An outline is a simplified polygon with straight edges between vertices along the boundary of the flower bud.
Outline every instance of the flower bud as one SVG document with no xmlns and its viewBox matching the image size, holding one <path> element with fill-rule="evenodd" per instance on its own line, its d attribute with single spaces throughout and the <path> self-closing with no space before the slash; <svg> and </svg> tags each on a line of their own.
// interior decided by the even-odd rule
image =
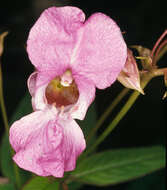
<svg viewBox="0 0 167 190">
<path fill-rule="evenodd" d="M 138 45 L 134 45 L 130 47 L 133 48 L 137 50 L 139 54 L 139 56 L 145 57 L 150 56 L 151 56 L 151 50 L 142 46 Z"/>
<path fill-rule="evenodd" d="M 4 38 L 7 36 L 8 32 L 2 32 L 4 33 L 0 34 L 0 58 L 3 53 L 4 45 L 3 46 L 4 40 Z"/>
<path fill-rule="evenodd" d="M 133 48 L 137 50 L 139 54 L 138 58 L 137 56 L 136 58 L 141 60 L 142 66 L 144 70 L 148 70 L 152 69 L 152 63 L 151 50 L 147 48 L 141 46 L 135 45 L 134 46 L 130 46 Z"/>
<path fill-rule="evenodd" d="M 117 79 L 118 79 L 118 81 L 126 87 L 132 89 L 136 90 L 143 94 L 144 94 L 143 90 L 140 85 L 140 77 L 139 72 L 136 61 L 131 50 L 128 49 L 127 54 L 128 52 L 127 57 L 127 59 L 125 65 L 123 69 L 120 73 Z"/>
</svg>

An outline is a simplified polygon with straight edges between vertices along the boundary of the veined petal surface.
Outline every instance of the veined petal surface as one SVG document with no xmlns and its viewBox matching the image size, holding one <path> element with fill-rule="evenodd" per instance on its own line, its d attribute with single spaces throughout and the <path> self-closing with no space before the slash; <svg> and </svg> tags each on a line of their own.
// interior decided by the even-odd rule
<svg viewBox="0 0 167 190">
<path fill-rule="evenodd" d="M 85 19 L 85 15 L 79 8 L 67 6 L 68 7 L 52 7 L 46 10 L 42 13 L 40 17 L 30 31 L 27 43 L 27 49 L 29 57 L 33 65 L 40 71 L 50 71 L 54 70 L 55 76 L 61 74 L 68 68 L 71 55 L 77 39 L 76 31 L 81 27 Z"/>
<path fill-rule="evenodd" d="M 16 163 L 22 168 L 29 171 L 33 172 L 41 176 L 48 176 L 63 177 L 65 171 L 72 171 L 75 167 L 77 158 L 85 148 L 85 142 L 84 137 L 82 131 L 74 120 L 70 119 L 66 120 L 62 118 L 60 119 L 56 116 L 54 108 L 43 112 L 45 111 L 37 111 L 24 117 L 13 124 L 10 129 L 10 142 L 16 153 L 13 158 Z"/>
<path fill-rule="evenodd" d="M 73 55 L 72 64 L 73 68 L 79 73 L 92 80 L 96 86 L 101 89 L 108 87 L 115 81 L 118 75 L 124 66 L 126 60 L 127 54 L 127 48 L 121 33 L 120 29 L 114 21 L 109 17 L 101 13 L 96 13 L 89 17 L 88 19 L 80 29 L 78 32 L 80 32 L 79 38 L 79 44 L 77 44 L 77 48 L 75 51 L 75 55 Z"/>
<path fill-rule="evenodd" d="M 93 101 L 95 97 L 95 87 L 94 83 L 90 80 L 81 75 L 82 76 L 76 75 L 74 74 L 75 81 L 77 85 L 79 92 L 79 98 L 76 104 L 74 105 L 73 106 L 70 111 L 70 114 L 72 118 L 77 119 L 83 120 L 84 119 L 88 108 Z"/>
</svg>

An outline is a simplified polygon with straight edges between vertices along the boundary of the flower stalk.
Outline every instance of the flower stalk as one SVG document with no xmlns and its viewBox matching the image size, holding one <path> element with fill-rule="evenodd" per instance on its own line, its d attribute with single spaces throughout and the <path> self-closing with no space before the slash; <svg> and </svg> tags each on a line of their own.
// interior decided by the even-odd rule
<svg viewBox="0 0 167 190">
<path fill-rule="evenodd" d="M 5 32 L 1 34 L 0 35 L 0 105 L 2 113 L 2 115 L 4 123 L 5 129 L 7 134 L 9 134 L 9 129 L 8 120 L 7 116 L 6 111 L 4 100 L 3 93 L 3 83 L 2 79 L 3 81 L 2 77 L 3 79 L 2 74 L 1 59 L 1 57 L 3 53 L 4 47 L 4 39 L 8 33 L 9 32 Z"/>
<path fill-rule="evenodd" d="M 164 32 L 159 38 L 155 44 L 153 48 L 151 54 L 151 56 L 152 58 L 155 54 L 158 47 L 160 43 L 167 34 L 167 30 L 164 31 Z"/>
<path fill-rule="evenodd" d="M 97 122 L 96 126 L 92 129 L 87 137 L 87 142 L 88 144 L 93 136 L 101 126 L 104 122 L 105 120 L 111 113 L 121 100 L 127 95 L 130 90 L 131 89 L 125 88 L 118 94 L 118 95 L 111 104 L 105 111 L 102 115 Z"/>
<path fill-rule="evenodd" d="M 9 128 L 7 115 L 4 101 L 3 92 L 3 86 L 2 82 L 3 84 L 2 79 L 2 73 L 1 62 L 0 64 L 0 104 L 2 115 L 5 128 L 7 134 L 9 135 Z"/>
<path fill-rule="evenodd" d="M 159 47 L 156 53 L 155 58 L 155 62 L 157 62 L 162 56 L 163 58 L 163 56 L 167 51 L 167 40 L 166 40 L 163 42 L 162 43 Z"/>
<path fill-rule="evenodd" d="M 68 190 L 69 189 L 67 184 L 66 183 L 62 183 L 62 190 Z"/>
</svg>

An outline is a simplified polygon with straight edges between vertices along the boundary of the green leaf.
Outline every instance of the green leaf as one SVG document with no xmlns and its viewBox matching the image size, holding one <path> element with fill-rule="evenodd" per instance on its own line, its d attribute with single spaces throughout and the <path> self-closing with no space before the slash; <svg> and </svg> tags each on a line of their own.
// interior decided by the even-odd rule
<svg viewBox="0 0 167 190">
<path fill-rule="evenodd" d="M 71 190 L 77 190 L 82 187 L 83 184 L 76 181 L 72 181 L 69 185 L 68 183 L 68 189 Z"/>
<path fill-rule="evenodd" d="M 15 190 L 15 188 L 13 184 L 0 184 L 0 190 Z"/>
<path fill-rule="evenodd" d="M 163 190 L 167 189 L 165 187 L 165 180 L 166 182 L 165 176 L 166 172 L 165 174 L 165 168 L 164 170 L 162 169 L 163 170 L 159 170 L 151 174 L 138 179 L 133 181 L 134 182 L 129 183 L 126 189 L 127 190 L 135 190 L 133 189 L 138 190 Z"/>
<path fill-rule="evenodd" d="M 44 177 L 40 177 L 38 176 L 33 178 L 23 187 L 23 189 L 21 190 L 39 190 L 37 189 L 42 190 L 58 190 L 59 188 L 59 183 L 57 181 L 53 181 L 53 178 L 52 180 L 48 178 Z"/>
<path fill-rule="evenodd" d="M 91 156 L 85 160 L 82 161 L 75 171 L 72 172 L 72 176 L 78 180 L 88 184 L 93 184 L 101 186 L 104 185 L 116 184 L 137 178 L 159 169 L 165 166 L 165 148 L 158 146 L 142 148 L 134 148 L 115 150 L 98 153 Z"/>
</svg>

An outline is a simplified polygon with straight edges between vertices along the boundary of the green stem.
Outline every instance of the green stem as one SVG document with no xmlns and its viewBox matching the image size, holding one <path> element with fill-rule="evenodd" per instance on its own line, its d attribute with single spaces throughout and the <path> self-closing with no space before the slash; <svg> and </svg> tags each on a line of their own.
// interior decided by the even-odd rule
<svg viewBox="0 0 167 190">
<path fill-rule="evenodd" d="M 3 89 L 2 84 L 3 86 L 2 81 L 2 73 L 1 64 L 0 67 L 0 78 L 1 76 L 0 83 L 0 105 L 2 113 L 2 115 L 4 123 L 5 129 L 8 135 L 9 135 L 9 131 L 8 120 L 7 116 L 6 111 L 4 100 L 3 95 Z"/>
<path fill-rule="evenodd" d="M 3 86 L 2 77 L 2 73 L 1 62 L 0 65 L 0 104 L 2 115 L 5 128 L 5 130 L 9 138 L 9 126 L 8 121 L 7 114 L 6 110 L 5 105 L 3 94 Z M 16 178 L 16 185 L 18 189 L 21 187 L 20 177 L 19 174 L 19 170 L 16 164 L 13 161 L 13 165 Z M 12 157 L 14 155 L 14 151 L 10 146 L 10 151 Z"/>
<path fill-rule="evenodd" d="M 19 169 L 17 165 L 13 162 L 14 171 L 16 179 L 16 185 L 17 189 L 20 189 L 21 187 L 21 182 L 20 178 Z M 12 153 L 13 156 L 13 152 L 14 152 L 12 148 L 11 150 L 13 151 L 11 151 Z"/>
<path fill-rule="evenodd" d="M 117 115 L 114 119 L 106 129 L 98 138 L 92 146 L 84 153 L 83 157 L 84 157 L 94 151 L 97 146 L 105 139 L 123 118 L 132 106 L 140 94 L 138 91 L 134 91 L 125 104 Z M 141 81 L 143 81 L 141 85 L 143 89 L 152 78 L 152 72 L 151 74 L 147 73 L 143 78 L 143 80 Z"/>
<path fill-rule="evenodd" d="M 131 89 L 125 88 L 118 94 L 118 95 L 111 104 L 106 110 L 97 122 L 96 126 L 92 129 L 86 139 L 87 143 L 89 143 L 92 137 L 100 127 L 103 123 L 105 120 L 117 105 L 130 90 Z"/>
</svg>

